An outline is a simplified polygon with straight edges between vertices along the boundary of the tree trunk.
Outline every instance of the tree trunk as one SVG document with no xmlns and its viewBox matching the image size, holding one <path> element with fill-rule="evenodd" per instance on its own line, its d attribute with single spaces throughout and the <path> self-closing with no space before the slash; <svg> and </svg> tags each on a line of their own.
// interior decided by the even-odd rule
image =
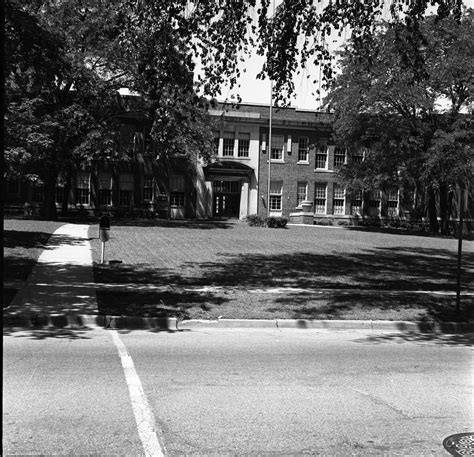
<svg viewBox="0 0 474 457">
<path fill-rule="evenodd" d="M 42 217 L 46 220 L 57 220 L 57 213 L 55 199 L 55 195 L 57 179 L 58 173 L 52 172 L 44 177 L 44 199 L 42 209 Z"/>
<path fill-rule="evenodd" d="M 71 183 L 72 175 L 70 171 L 68 170 L 65 174 L 65 180 L 63 197 L 61 205 L 61 213 L 64 217 L 68 214 L 69 204 L 69 195 L 71 188 Z"/>
<path fill-rule="evenodd" d="M 449 222 L 448 199 L 448 188 L 445 182 L 440 185 L 439 196 L 440 209 L 441 229 L 441 233 L 444 235 L 449 235 Z"/>
<path fill-rule="evenodd" d="M 434 190 L 430 187 L 429 187 L 427 196 L 428 202 L 427 208 L 430 228 L 430 232 L 437 233 L 439 232 L 439 226 L 437 218 L 436 201 L 436 196 Z"/>
</svg>

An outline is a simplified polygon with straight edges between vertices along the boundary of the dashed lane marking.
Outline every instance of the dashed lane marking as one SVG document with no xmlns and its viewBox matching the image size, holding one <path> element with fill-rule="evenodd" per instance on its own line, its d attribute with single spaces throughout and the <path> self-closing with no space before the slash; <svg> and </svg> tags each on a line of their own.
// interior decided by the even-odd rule
<svg viewBox="0 0 474 457">
<path fill-rule="evenodd" d="M 133 361 L 116 330 L 110 330 L 114 342 L 117 348 L 120 358 L 129 390 L 133 411 L 137 425 L 138 433 L 141 440 L 146 457 L 157 457 L 164 456 L 163 449 L 159 441 L 154 417 L 145 394 L 140 380 L 134 366 Z"/>
</svg>

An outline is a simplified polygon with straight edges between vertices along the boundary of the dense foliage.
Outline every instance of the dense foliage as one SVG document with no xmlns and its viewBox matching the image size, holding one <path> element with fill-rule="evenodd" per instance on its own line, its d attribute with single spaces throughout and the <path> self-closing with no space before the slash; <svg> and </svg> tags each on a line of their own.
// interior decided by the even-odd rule
<svg viewBox="0 0 474 457">
<path fill-rule="evenodd" d="M 7 173 L 33 174 L 45 184 L 45 208 L 47 218 L 55 217 L 53 192 L 58 172 L 62 173 L 103 153 L 109 156 L 114 153 L 114 115 L 122 109 L 116 90 L 125 87 L 143 96 L 153 141 L 148 143 L 161 157 L 176 153 L 194 154 L 198 150 L 205 158 L 212 156 L 212 134 L 205 97 L 216 96 L 224 84 L 236 85 L 241 61 L 255 46 L 267 59 L 260 76 L 267 74 L 274 80 L 277 99 L 283 100 L 294 91 L 291 75 L 310 60 L 322 65 L 324 78 L 329 82 L 333 74 L 333 56 L 326 46 L 329 39 L 344 28 L 350 29 L 355 49 L 361 51 L 370 40 L 383 8 L 383 0 L 367 2 L 317 2 L 283 0 L 274 11 L 270 0 L 196 2 L 185 0 L 159 1 L 135 0 L 32 0 L 28 2 L 5 0 L 5 24 L 6 164 Z M 419 23 L 429 5 L 437 7 L 439 16 L 460 19 L 462 0 L 421 0 L 414 2 L 395 0 L 391 6 L 394 19 L 408 26 L 418 56 Z"/>
<path fill-rule="evenodd" d="M 365 160 L 359 163 L 350 161 L 340 171 L 341 180 L 352 192 L 365 191 L 376 188 L 385 189 L 394 186 L 402 190 L 416 189 L 418 217 L 429 215 L 432 230 L 437 230 L 437 216 L 441 218 L 443 232 L 447 232 L 449 214 L 454 203 L 457 185 L 464 188 L 472 184 L 473 135 L 471 115 L 474 77 L 473 10 L 467 10 L 459 23 L 450 18 L 428 18 L 419 25 L 424 39 L 420 51 L 421 60 L 414 60 L 410 32 L 399 24 L 386 24 L 366 45 L 368 52 L 364 56 L 354 51 L 354 42 L 350 43 L 341 56 L 342 73 L 335 79 L 328 100 L 336 112 L 335 130 L 341 146 L 346 146 L 350 150 L 365 149 Z"/>
</svg>

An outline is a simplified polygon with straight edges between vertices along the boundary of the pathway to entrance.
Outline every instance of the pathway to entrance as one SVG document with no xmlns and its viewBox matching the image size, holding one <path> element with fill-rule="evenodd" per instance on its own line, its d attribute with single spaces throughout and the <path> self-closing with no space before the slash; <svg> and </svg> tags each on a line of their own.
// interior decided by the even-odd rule
<svg viewBox="0 0 474 457">
<path fill-rule="evenodd" d="M 89 225 L 66 224 L 55 231 L 41 255 L 31 273 L 24 288 L 18 291 L 10 306 L 5 310 L 8 314 L 31 315 L 45 314 L 50 315 L 58 314 L 63 315 L 97 315 L 98 311 L 92 267 L 92 257 L 88 234 Z"/>
</svg>

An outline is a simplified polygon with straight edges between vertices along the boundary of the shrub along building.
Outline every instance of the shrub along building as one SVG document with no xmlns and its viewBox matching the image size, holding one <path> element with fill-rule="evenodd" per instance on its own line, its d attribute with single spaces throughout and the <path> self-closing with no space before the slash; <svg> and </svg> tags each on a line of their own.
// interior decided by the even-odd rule
<svg viewBox="0 0 474 457">
<path fill-rule="evenodd" d="M 146 117 L 138 111 L 129 111 L 120 116 L 121 126 L 117 144 L 120 159 L 97 161 L 90 167 L 59 178 L 56 194 L 57 206 L 96 214 L 106 212 L 116 215 L 133 215 L 176 219 L 191 218 L 245 218 L 250 215 L 287 217 L 294 223 L 331 223 L 344 221 L 350 223 L 357 219 L 369 216 L 391 219 L 403 219 L 409 216 L 414 200 L 411 192 L 393 188 L 350 196 L 337 181 L 337 169 L 349 161 L 363 161 L 364 151 L 350 151 L 336 147 L 332 129 L 332 115 L 328 113 L 287 108 L 273 108 L 271 142 L 269 135 L 269 106 L 251 104 L 229 106 L 220 104 L 209 112 L 215 121 L 214 158 L 212 163 L 204 163 L 197 150 L 193 158 L 177 155 L 170 157 L 165 167 L 148 143 Z M 42 188 L 40 184 L 34 186 L 18 181 L 6 181 L 5 206 L 23 205 L 28 201 L 33 208 L 42 202 Z M 474 214 L 472 197 L 468 214 Z"/>
</svg>

